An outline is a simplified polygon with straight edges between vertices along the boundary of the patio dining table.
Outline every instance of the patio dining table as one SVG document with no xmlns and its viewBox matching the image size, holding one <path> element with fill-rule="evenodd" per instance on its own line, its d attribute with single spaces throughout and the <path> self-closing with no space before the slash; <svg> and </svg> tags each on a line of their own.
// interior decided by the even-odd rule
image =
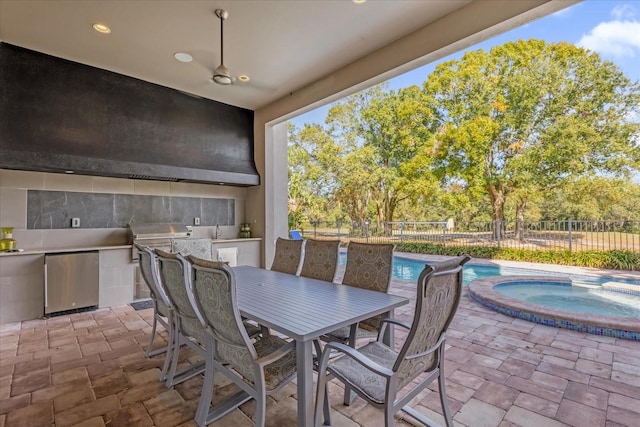
<svg viewBox="0 0 640 427">
<path fill-rule="evenodd" d="M 389 316 L 393 309 L 407 303 L 407 298 L 369 290 L 247 266 L 235 267 L 237 297 L 239 309 L 242 315 L 293 339 L 296 343 L 297 359 L 297 426 L 313 426 L 314 405 L 313 394 L 313 340 L 326 333 L 377 315 Z"/>
</svg>

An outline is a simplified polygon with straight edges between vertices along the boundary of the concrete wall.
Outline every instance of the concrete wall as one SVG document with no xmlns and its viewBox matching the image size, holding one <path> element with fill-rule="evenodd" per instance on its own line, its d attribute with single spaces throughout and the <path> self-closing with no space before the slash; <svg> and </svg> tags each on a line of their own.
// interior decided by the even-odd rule
<svg viewBox="0 0 640 427">
<path fill-rule="evenodd" d="M 224 238 L 234 238 L 238 236 L 240 223 L 247 222 L 246 214 L 247 188 L 202 184 L 179 183 L 152 181 L 34 172 L 0 169 L 0 227 L 14 227 L 13 237 L 17 240 L 18 248 L 32 249 L 47 248 L 62 248 L 72 246 L 113 245 L 126 244 L 126 228 L 110 228 L 35 230 L 27 230 L 27 190 L 53 190 L 58 191 L 166 196 L 235 199 L 235 220 L 232 226 L 221 226 Z M 211 238 L 215 232 L 215 226 L 193 227 L 193 236 Z M 261 236 L 254 231 L 254 236 Z"/>
</svg>

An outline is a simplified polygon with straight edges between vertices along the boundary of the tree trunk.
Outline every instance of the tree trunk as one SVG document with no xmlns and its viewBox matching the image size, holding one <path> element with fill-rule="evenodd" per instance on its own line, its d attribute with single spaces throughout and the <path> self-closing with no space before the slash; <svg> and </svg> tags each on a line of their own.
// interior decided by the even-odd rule
<svg viewBox="0 0 640 427">
<path fill-rule="evenodd" d="M 492 238 L 498 241 L 502 241 L 504 238 L 504 214 L 505 194 L 503 185 L 500 182 L 497 187 L 493 183 L 488 186 L 491 205 L 492 207 L 493 233 Z"/>
<path fill-rule="evenodd" d="M 526 206 L 526 201 L 521 201 L 517 202 L 516 211 L 516 224 L 515 233 L 517 241 L 524 241 L 524 214 Z"/>
<path fill-rule="evenodd" d="M 392 237 L 392 227 L 391 223 L 393 222 L 395 209 L 397 203 L 395 197 L 392 196 L 387 198 L 385 211 L 384 228 L 384 235 L 387 237 Z"/>
</svg>

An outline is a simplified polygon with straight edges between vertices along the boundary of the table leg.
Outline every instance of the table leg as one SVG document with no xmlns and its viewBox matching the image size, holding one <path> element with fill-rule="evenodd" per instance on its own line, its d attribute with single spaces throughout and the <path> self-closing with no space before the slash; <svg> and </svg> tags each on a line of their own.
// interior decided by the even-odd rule
<svg viewBox="0 0 640 427">
<path fill-rule="evenodd" d="M 297 407 L 298 411 L 297 424 L 300 427 L 312 426 L 314 421 L 313 380 L 313 365 L 312 342 L 311 340 L 308 341 L 296 341 L 297 361 Z"/>
<path fill-rule="evenodd" d="M 384 333 L 383 338 L 383 343 L 392 348 L 392 349 L 395 347 L 394 342 L 394 327 L 391 325 L 387 325 L 387 327 Z M 388 318 L 393 317 L 393 309 L 391 312 L 387 312 L 382 314 L 382 318 Z"/>
</svg>

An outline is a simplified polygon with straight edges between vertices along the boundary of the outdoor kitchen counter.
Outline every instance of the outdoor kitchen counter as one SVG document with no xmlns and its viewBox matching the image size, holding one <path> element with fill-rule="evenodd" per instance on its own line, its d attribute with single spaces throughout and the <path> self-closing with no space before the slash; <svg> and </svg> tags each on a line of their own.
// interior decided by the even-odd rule
<svg viewBox="0 0 640 427">
<path fill-rule="evenodd" d="M 133 300 L 137 262 L 131 260 L 131 244 L 117 244 L 115 245 L 93 245 L 81 246 L 25 248 L 20 252 L 0 252 L 0 324 L 40 318 L 44 315 L 44 264 L 46 255 L 79 252 L 99 252 L 99 308 L 128 304 Z M 262 238 L 211 239 L 213 249 L 238 247 L 238 265 L 260 265 L 260 247 Z"/>
<path fill-rule="evenodd" d="M 112 250 L 125 249 L 130 250 L 132 245 L 95 245 L 93 246 L 72 247 L 58 248 L 39 248 L 25 249 L 19 252 L 0 252 L 0 257 L 7 256 L 34 255 L 62 253 L 94 251 Z"/>
<path fill-rule="evenodd" d="M 63 253 L 75 252 L 94 251 L 112 250 L 125 249 L 130 250 L 132 245 L 128 244 L 124 244 L 120 245 L 104 245 L 82 246 L 78 246 L 59 248 L 61 247 L 53 248 L 25 248 L 19 252 L 0 252 L 0 257 L 7 256 L 34 255 L 44 254 Z M 260 241 L 263 239 L 258 237 L 259 238 L 241 238 L 219 239 L 211 239 L 212 244 L 222 244 L 255 241 Z"/>
<path fill-rule="evenodd" d="M 82 252 L 99 252 L 99 307 L 106 307 L 126 304 L 131 302 L 133 298 L 133 287 L 134 273 L 136 264 L 131 262 L 131 245 L 90 245 L 61 248 L 38 248 L 26 249 L 21 252 L 10 252 L 0 254 L 0 324 L 40 318 L 44 315 L 44 295 L 45 257 L 49 254 L 75 253 Z"/>
</svg>

